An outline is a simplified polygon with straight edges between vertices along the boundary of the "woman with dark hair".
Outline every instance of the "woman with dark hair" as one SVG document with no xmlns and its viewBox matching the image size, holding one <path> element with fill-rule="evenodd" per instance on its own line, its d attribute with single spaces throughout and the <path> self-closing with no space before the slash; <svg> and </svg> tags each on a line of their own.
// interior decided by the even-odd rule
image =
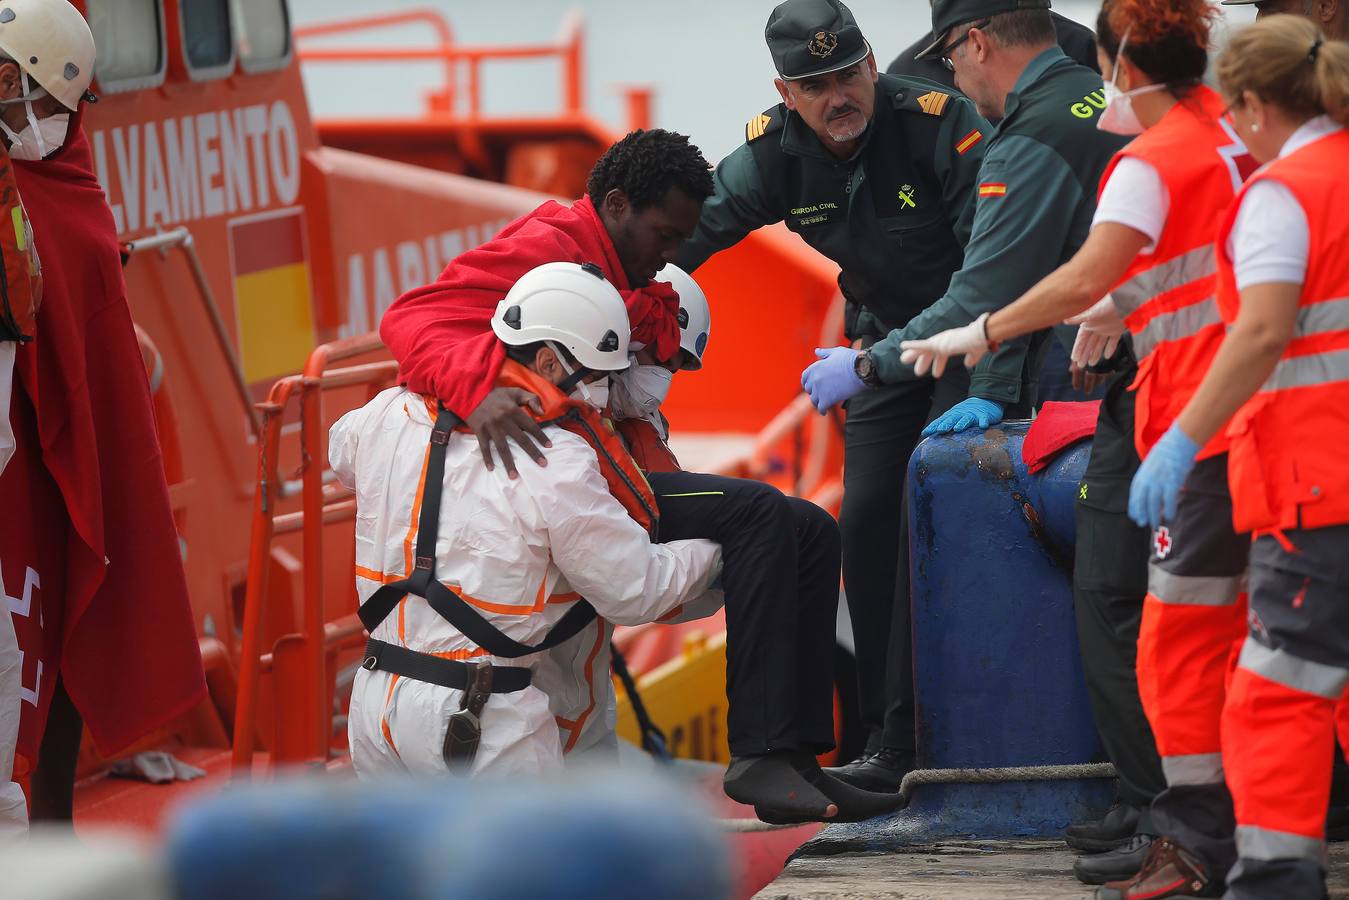
<svg viewBox="0 0 1349 900">
<path fill-rule="evenodd" d="M 1349 470 L 1342 460 L 1349 427 L 1349 260 L 1343 249 L 1349 222 L 1349 185 L 1344 176 L 1349 144 L 1349 46 L 1327 39 L 1300 17 L 1281 15 L 1262 20 L 1236 36 L 1216 68 L 1236 129 L 1264 167 L 1241 191 L 1218 232 L 1216 247 L 1219 272 L 1217 301 L 1230 330 L 1206 377 L 1164 437 L 1186 452 L 1146 460 L 1133 489 L 1151 505 L 1173 506 L 1197 448 L 1230 423 L 1230 477 L 1236 526 L 1257 535 L 1250 552 L 1250 628 L 1229 686 L 1223 718 L 1223 763 L 1236 806 L 1238 863 L 1229 877 L 1227 897 L 1236 899 L 1324 897 L 1324 828 L 1337 704 L 1349 682 L 1349 585 L 1343 561 L 1349 552 Z"/>
<path fill-rule="evenodd" d="M 1152 828 L 1163 837 L 1151 842 L 1133 879 L 1108 883 L 1097 896 L 1105 900 L 1217 895 L 1234 858 L 1232 802 L 1224 782 L 1219 729 L 1229 660 L 1244 632 L 1244 582 L 1248 537 L 1234 532 L 1227 481 L 1227 438 L 1218 434 L 1204 446 L 1181 445 L 1168 429 L 1198 386 L 1222 341 L 1224 330 L 1215 299 L 1214 225 L 1254 164 L 1224 114 L 1223 99 L 1203 84 L 1214 9 L 1204 0 L 1106 0 L 1098 21 L 1098 43 L 1106 85 L 1100 127 L 1137 136 L 1106 170 L 1091 235 L 1076 256 L 1008 307 L 925 341 L 906 342 L 907 357 L 921 374 L 935 363 L 938 374 L 951 355 L 964 355 L 968 367 L 1001 342 L 1077 315 L 1088 329 L 1128 328 L 1138 368 L 1131 385 L 1134 445 L 1140 457 L 1200 459 L 1164 511 L 1130 498 L 1129 517 L 1154 529 L 1137 648 L 1137 689 L 1156 741 L 1168 787 L 1151 802 Z M 1120 379 L 1107 396 L 1106 409 L 1127 417 L 1130 408 Z"/>
</svg>

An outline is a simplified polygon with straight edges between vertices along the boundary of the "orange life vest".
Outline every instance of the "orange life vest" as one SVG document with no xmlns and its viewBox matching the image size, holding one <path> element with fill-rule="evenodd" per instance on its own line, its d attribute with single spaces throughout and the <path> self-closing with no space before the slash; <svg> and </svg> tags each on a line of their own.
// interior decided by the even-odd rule
<svg viewBox="0 0 1349 900">
<path fill-rule="evenodd" d="M 1173 107 L 1161 121 L 1120 150 L 1102 177 L 1102 188 L 1121 159 L 1132 156 L 1151 164 L 1159 174 L 1169 194 L 1170 207 L 1163 231 L 1151 253 L 1140 253 L 1111 293 L 1133 338 L 1139 369 L 1132 388 L 1136 391 L 1135 441 L 1143 457 L 1173 422 L 1200 384 L 1225 334 L 1216 302 L 1216 266 L 1213 243 L 1215 222 L 1231 202 L 1244 177 L 1237 159 L 1249 159 L 1243 144 L 1221 119 L 1223 104 L 1216 92 L 1202 86 Z M 1201 459 L 1223 452 L 1227 442 L 1220 434 L 1199 453 Z"/>
<path fill-rule="evenodd" d="M 1307 217 L 1310 237 L 1308 262 L 1294 336 L 1272 374 L 1256 395 L 1234 417 L 1226 432 L 1230 440 L 1229 479 L 1233 495 L 1234 519 L 1237 530 L 1277 530 L 1321 527 L 1349 523 L 1349 468 L 1343 455 L 1349 443 L 1349 253 L 1345 252 L 1344 237 L 1349 231 L 1349 184 L 1344 177 L 1344 161 L 1349 158 L 1349 133 L 1341 129 L 1267 165 L 1250 183 L 1267 179 L 1281 182 L 1295 195 Z M 1217 244 L 1220 272 L 1219 297 L 1225 320 L 1234 321 L 1240 300 L 1227 247 L 1239 204 L 1234 204 L 1221 228 Z"/>
<path fill-rule="evenodd" d="M 589 404 L 564 394 L 554 385 L 527 368 L 509 359 L 504 364 L 496 382 L 500 386 L 521 388 L 538 396 L 543 407 L 541 415 L 529 409 L 529 414 L 542 423 L 555 424 L 581 437 L 596 451 L 602 473 L 612 495 L 618 499 L 630 516 L 652 535 L 659 520 L 656 499 L 642 471 L 608 422 Z"/>
<path fill-rule="evenodd" d="M 680 464 L 665 440 L 663 440 L 654 424 L 645 419 L 630 418 L 617 420 L 614 425 L 636 463 L 645 472 L 677 472 L 682 470 Z"/>
</svg>

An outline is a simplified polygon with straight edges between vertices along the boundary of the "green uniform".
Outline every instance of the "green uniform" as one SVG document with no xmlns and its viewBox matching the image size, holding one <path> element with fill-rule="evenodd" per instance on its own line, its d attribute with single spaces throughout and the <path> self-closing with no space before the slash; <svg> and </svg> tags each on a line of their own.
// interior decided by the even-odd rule
<svg viewBox="0 0 1349 900">
<path fill-rule="evenodd" d="M 806 123 L 780 103 L 746 125 L 746 143 L 726 157 L 715 170 L 715 194 L 705 203 L 695 236 L 682 248 L 676 263 L 690 272 L 715 252 L 730 246 L 761 226 L 782 221 L 811 246 L 840 266 L 842 291 L 859 315 L 849 335 L 879 337 L 908 322 L 944 295 L 952 274 L 960 268 L 973 219 L 979 170 L 991 128 L 968 100 L 922 78 L 882 75 L 878 81 L 874 117 L 854 154 L 846 160 L 833 156 Z M 1011 361 L 1013 381 L 1021 375 L 1022 351 Z"/>
<path fill-rule="evenodd" d="M 1113 154 L 1130 139 L 1098 130 L 1095 123 L 1104 104 L 1100 74 L 1069 59 L 1056 45 L 1042 52 L 1026 67 L 1006 101 L 1005 116 L 990 140 L 982 165 L 972 233 L 961 269 L 953 276 L 945 296 L 871 348 L 881 381 L 894 382 L 914 377 L 912 368 L 900 362 L 902 340 L 926 338 L 1005 306 L 1070 258 L 1086 239 L 1094 212 L 1100 178 Z M 1009 404 L 1021 398 L 1022 381 L 1009 358 L 1014 346 L 1006 346 L 998 356 L 980 363 L 971 374 L 971 394 Z M 1024 358 L 1029 337 L 1012 343 Z"/>
</svg>

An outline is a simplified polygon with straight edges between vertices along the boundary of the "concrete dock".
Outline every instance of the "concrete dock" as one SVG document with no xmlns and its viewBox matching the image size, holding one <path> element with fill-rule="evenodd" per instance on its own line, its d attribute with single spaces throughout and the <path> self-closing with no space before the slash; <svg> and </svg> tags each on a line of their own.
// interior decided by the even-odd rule
<svg viewBox="0 0 1349 900">
<path fill-rule="evenodd" d="M 1089 900 L 1095 890 L 1078 882 L 1070 873 L 1075 854 L 1060 841 L 945 841 L 931 845 L 879 853 L 843 853 L 802 856 L 789 862 L 782 874 L 755 896 L 755 900 L 873 900 L 998 900 L 1017 897 L 1026 900 Z M 1331 844 L 1330 900 L 1349 900 L 1349 843 Z"/>
</svg>

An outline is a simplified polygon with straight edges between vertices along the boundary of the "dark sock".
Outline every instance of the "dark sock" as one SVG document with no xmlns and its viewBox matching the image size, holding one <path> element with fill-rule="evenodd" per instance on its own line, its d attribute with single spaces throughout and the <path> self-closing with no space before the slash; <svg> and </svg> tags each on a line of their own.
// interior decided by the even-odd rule
<svg viewBox="0 0 1349 900">
<path fill-rule="evenodd" d="M 802 821 L 823 821 L 832 817 L 837 811 L 835 804 L 799 771 L 787 753 L 776 753 L 759 756 L 733 759 L 723 780 L 725 794 L 738 802 L 754 806 L 761 819 L 766 815 Z"/>
</svg>

